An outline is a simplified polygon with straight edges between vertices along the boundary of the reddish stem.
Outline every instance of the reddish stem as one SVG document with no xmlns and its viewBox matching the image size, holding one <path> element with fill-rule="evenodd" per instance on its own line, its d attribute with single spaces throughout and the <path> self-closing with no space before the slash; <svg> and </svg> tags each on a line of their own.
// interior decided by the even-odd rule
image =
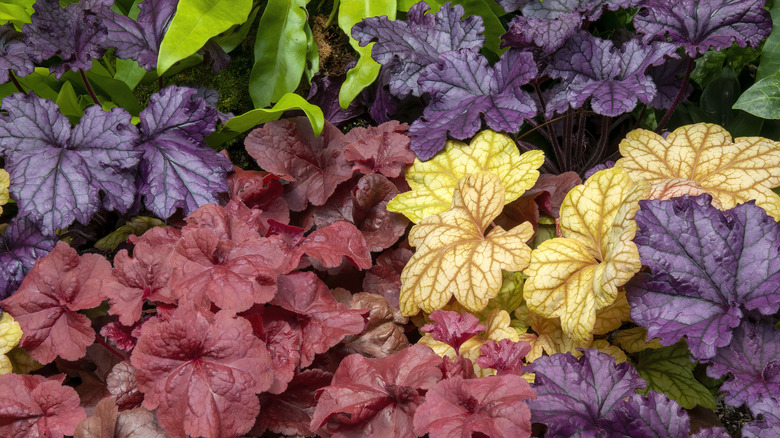
<svg viewBox="0 0 780 438">
<path fill-rule="evenodd" d="M 18 81 L 13 71 L 9 70 L 9 76 L 11 80 L 16 87 L 19 91 L 26 94 L 26 92 L 19 82 Z"/>
<path fill-rule="evenodd" d="M 88 92 L 92 99 L 95 103 L 96 105 L 101 106 L 101 104 L 96 95 L 94 91 L 83 70 L 79 70 L 80 73 L 83 81 Z"/>
<path fill-rule="evenodd" d="M 663 128 L 668 121 L 675 110 L 681 101 L 686 89 L 689 82 L 690 76 L 694 67 L 695 63 L 693 58 L 689 58 L 689 59 L 685 75 L 683 79 L 682 85 L 672 104 L 663 117 L 654 131 L 659 134 Z"/>
<path fill-rule="evenodd" d="M 97 342 L 107 349 L 113 354 L 118 357 L 122 360 L 128 360 L 128 359 L 125 354 L 122 353 L 107 343 L 97 332 L 95 338 Z"/>
</svg>

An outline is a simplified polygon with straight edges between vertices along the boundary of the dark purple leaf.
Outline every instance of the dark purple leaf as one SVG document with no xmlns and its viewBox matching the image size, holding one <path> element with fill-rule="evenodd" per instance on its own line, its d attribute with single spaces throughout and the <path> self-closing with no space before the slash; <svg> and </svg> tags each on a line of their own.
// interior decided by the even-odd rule
<svg viewBox="0 0 780 438">
<path fill-rule="evenodd" d="M 10 81 L 10 70 L 17 76 L 25 76 L 33 72 L 34 66 L 32 61 L 26 51 L 27 49 L 23 39 L 23 34 L 16 31 L 13 25 L 9 24 L 0 26 L 0 83 L 4 83 Z"/>
<path fill-rule="evenodd" d="M 539 399 L 526 402 L 531 409 L 533 422 L 547 424 L 547 437 L 570 437 L 576 432 L 586 435 L 607 427 L 615 421 L 616 410 L 625 403 L 624 399 L 646 384 L 633 367 L 627 362 L 616 365 L 613 356 L 588 348 L 578 360 L 570 353 L 560 353 L 536 359 L 526 370 L 535 373 L 535 382 L 533 386 Z"/>
<path fill-rule="evenodd" d="M 659 337 L 663 345 L 672 345 L 686 335 L 692 355 L 699 359 L 713 358 L 717 348 L 730 344 L 733 329 L 738 326 L 744 314 L 743 308 L 769 314 L 777 313 L 780 302 L 780 227 L 766 212 L 751 201 L 726 211 L 721 211 L 711 206 L 711 195 L 706 194 L 695 197 L 685 196 L 666 201 L 641 201 L 636 217 L 639 228 L 634 239 L 643 264 L 650 267 L 652 274 L 640 273 L 626 285 L 632 320 L 648 330 L 648 338 Z"/>
<path fill-rule="evenodd" d="M 157 61 L 160 44 L 167 28 L 176 10 L 178 0 L 143 0 L 138 5 L 140 12 L 135 20 L 123 15 L 111 12 L 107 14 L 103 22 L 106 26 L 108 31 L 105 43 L 106 46 L 115 48 L 114 55 L 119 58 L 136 60 L 142 67 L 149 71 L 157 67 Z"/>
<path fill-rule="evenodd" d="M 666 109 L 671 106 L 679 91 L 683 83 L 682 78 L 685 74 L 689 58 L 684 55 L 679 59 L 670 59 L 660 65 L 648 69 L 647 73 L 655 84 L 657 89 L 656 95 L 650 103 L 650 106 L 657 109 Z M 693 87 L 689 81 L 686 85 L 686 89 L 682 97 L 683 101 L 689 97 L 693 90 Z"/>
<path fill-rule="evenodd" d="M 521 48 L 531 48 L 538 45 L 546 54 L 552 54 L 566 42 L 581 26 L 583 18 L 579 12 L 573 11 L 561 15 L 551 20 L 529 16 L 516 16 L 509 24 L 507 33 L 502 36 L 502 46 Z"/>
<path fill-rule="evenodd" d="M 367 110 L 365 103 L 362 98 L 363 94 L 352 100 L 346 110 L 341 108 L 338 101 L 338 96 L 341 86 L 346 78 L 346 73 L 335 75 L 325 75 L 318 73 L 313 77 L 310 90 L 307 99 L 308 102 L 316 105 L 322 109 L 325 119 L 334 126 L 339 126 L 345 122 L 360 115 L 365 113 Z"/>
<path fill-rule="evenodd" d="M 26 275 L 38 259 L 49 253 L 55 246 L 57 239 L 55 235 L 46 235 L 41 232 L 38 224 L 25 217 L 17 217 L 10 222 L 5 229 L 4 234 L 0 234 L 0 300 L 5 299 L 17 290 Z"/>
<path fill-rule="evenodd" d="M 9 114 L 0 121 L 0 154 L 6 158 L 5 169 L 9 172 L 11 181 L 9 191 L 18 204 L 20 215 L 28 215 L 34 220 L 41 220 L 43 232 L 52 232 L 58 228 L 66 228 L 75 220 L 86 224 L 100 207 L 125 212 L 134 202 L 136 191 L 134 185 L 135 171 L 141 152 L 136 146 L 137 130 L 131 123 L 131 115 L 119 107 L 105 112 L 97 106 L 88 107 L 79 125 L 72 127 L 55 103 L 32 94 L 24 95 L 18 93 L 3 99 L 2 108 Z"/>
<path fill-rule="evenodd" d="M 620 49 L 616 49 L 611 41 L 604 40 L 582 31 L 570 38 L 561 49 L 557 51 L 546 71 L 551 77 L 564 79 L 554 89 L 552 99 L 566 100 L 572 108 L 580 108 L 590 98 L 592 108 L 596 113 L 612 117 L 631 111 L 636 105 L 638 100 L 646 104 L 650 104 L 657 92 L 656 86 L 645 72 L 648 67 L 658 65 L 664 62 L 666 56 L 674 56 L 675 45 L 660 42 L 649 45 L 643 45 L 637 40 L 630 40 Z"/>
<path fill-rule="evenodd" d="M 489 66 L 486 58 L 471 50 L 460 50 L 442 54 L 438 63 L 430 66 L 421 74 L 419 82 L 423 91 L 431 94 L 432 101 L 424 110 L 423 117 L 414 122 L 409 129 L 411 148 L 421 160 L 428 160 L 444 147 L 448 134 L 458 139 L 469 139 L 481 129 L 483 117 L 489 128 L 499 131 L 517 132 L 525 120 L 536 115 L 536 106 L 532 97 L 520 87 L 536 76 L 537 68 L 530 53 L 513 50 L 507 51 L 493 67 Z"/>
<path fill-rule="evenodd" d="M 371 42 L 376 42 L 372 50 L 372 58 L 390 70 L 389 85 L 391 93 L 400 98 L 410 95 L 419 96 L 424 92 L 418 84 L 418 79 L 427 66 L 437 63 L 441 54 L 461 49 L 472 49 L 475 53 L 484 45 L 484 38 L 481 34 L 484 30 L 482 17 L 471 16 L 462 21 L 464 10 L 460 5 L 451 6 L 449 2 L 445 3 L 436 14 L 424 14 L 430 7 L 424 2 L 419 2 L 409 9 L 406 21 L 398 20 L 389 20 L 386 16 L 367 18 L 353 27 L 352 36 L 364 46 Z"/>
<path fill-rule="evenodd" d="M 757 324 L 746 322 L 742 324 L 734 331 L 732 341 L 728 346 L 718 349 L 707 370 L 708 375 L 715 378 L 719 378 L 727 374 L 731 374 L 731 378 L 726 380 L 721 386 L 720 390 L 725 392 L 724 402 L 732 406 L 741 406 L 744 402 L 750 408 L 760 401 L 771 397 L 780 395 L 780 330 L 776 329 L 772 323 L 765 321 Z"/>
<path fill-rule="evenodd" d="M 225 176 L 232 170 L 231 162 L 224 156 L 214 151 L 205 143 L 204 137 L 216 129 L 217 111 L 200 98 L 195 98 L 196 90 L 184 87 L 171 86 L 151 96 L 147 108 L 141 112 L 139 127 L 141 132 L 139 143 L 143 150 L 138 183 L 140 194 L 144 196 L 144 205 L 160 218 L 168 218 L 180 207 L 186 216 L 201 205 L 218 201 L 217 193 L 229 191 Z"/>
<path fill-rule="evenodd" d="M 764 7 L 765 0 L 650 0 L 642 3 L 643 9 L 633 18 L 634 25 L 639 33 L 644 34 L 642 42 L 657 41 L 667 41 L 667 38 L 678 47 L 683 46 L 687 54 L 692 57 L 710 50 L 721 50 L 729 47 L 735 42 L 742 47 L 750 46 L 755 48 L 768 36 L 772 28 L 772 23 L 769 12 Z"/>
<path fill-rule="evenodd" d="M 565 43 L 581 26 L 584 21 L 595 21 L 602 15 L 603 10 L 613 10 L 638 6 L 640 2 L 636 0 L 560 0 L 524 1 L 510 0 L 505 7 L 517 5 L 522 8 L 522 16 L 515 17 L 510 23 L 508 31 L 502 38 L 505 46 L 528 48 L 535 46 L 542 48 L 545 53 L 551 54 Z"/>
<path fill-rule="evenodd" d="M 68 4 L 63 10 L 58 0 L 37 0 L 34 5 L 35 12 L 31 16 L 31 23 L 24 25 L 23 30 L 29 54 L 37 64 L 56 55 L 63 59 L 49 68 L 58 80 L 67 70 L 89 70 L 92 66 L 92 60 L 101 58 L 106 50 L 104 43 L 108 30 L 102 20 L 113 0 L 87 0 Z"/>
<path fill-rule="evenodd" d="M 661 394 L 654 391 L 649 391 L 646 397 L 636 394 L 632 395 L 615 410 L 616 415 L 610 425 L 612 432 L 611 437 L 618 436 L 636 438 L 688 438 L 690 430 L 690 420 L 688 415 L 678 403 Z"/>
</svg>

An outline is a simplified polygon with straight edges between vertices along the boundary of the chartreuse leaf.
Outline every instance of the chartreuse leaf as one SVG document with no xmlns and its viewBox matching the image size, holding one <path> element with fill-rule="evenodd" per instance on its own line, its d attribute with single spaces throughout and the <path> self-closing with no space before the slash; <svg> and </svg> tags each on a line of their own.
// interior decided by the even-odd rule
<svg viewBox="0 0 780 438">
<path fill-rule="evenodd" d="M 455 191 L 452 208 L 445 212 L 425 218 L 409 231 L 409 244 L 418 248 L 401 273 L 400 309 L 404 315 L 414 315 L 421 309 L 427 313 L 444 307 L 453 295 L 461 305 L 472 312 L 478 312 L 485 308 L 490 299 L 496 297 L 502 284 L 502 270 L 521 271 L 527 266 L 531 250 L 525 243 L 533 234 L 532 225 L 526 222 L 507 231 L 496 225 L 486 236 L 485 231 L 501 212 L 505 203 L 503 187 L 498 176 L 490 172 L 479 172 L 461 178 Z"/>
<path fill-rule="evenodd" d="M 106 236 L 97 241 L 94 245 L 95 248 L 104 251 L 114 251 L 121 244 L 126 241 L 129 236 L 133 234 L 139 236 L 143 235 L 146 231 L 154 227 L 161 226 L 165 226 L 164 222 L 156 218 L 143 216 L 138 216 L 133 218 Z"/>
<path fill-rule="evenodd" d="M 269 0 L 267 5 L 260 19 L 254 49 L 254 62 L 249 81 L 249 91 L 255 108 L 262 108 L 278 101 L 286 93 L 295 91 L 299 84 L 306 64 L 307 46 L 307 36 L 304 28 L 307 22 L 306 0 Z"/>
<path fill-rule="evenodd" d="M 488 171 L 498 175 L 505 190 L 505 203 L 512 202 L 534 185 L 539 175 L 538 168 L 543 164 L 544 156 L 542 151 L 531 151 L 521 154 L 513 140 L 506 135 L 490 130 L 484 130 L 476 135 L 468 145 L 459 141 L 449 140 L 443 150 L 431 159 L 423 162 L 417 159 L 407 170 L 405 176 L 411 190 L 400 194 L 387 203 L 387 210 L 404 214 L 407 218 L 416 223 L 428 216 L 446 211 L 452 205 L 453 191 L 461 178 L 469 174 L 481 171 Z"/>
<path fill-rule="evenodd" d="M 639 129 L 630 132 L 620 144 L 620 151 L 623 157 L 617 161 L 616 167 L 625 169 L 634 181 L 647 181 L 655 184 L 676 178 L 690 180 L 719 201 L 721 210 L 732 209 L 737 204 L 753 200 L 776 220 L 780 220 L 780 197 L 771 190 L 780 185 L 780 142 L 758 137 L 742 137 L 734 140 L 725 129 L 717 125 L 701 123 L 677 128 L 665 138 L 650 131 Z"/>
<path fill-rule="evenodd" d="M 652 349 L 663 348 L 659 338 L 647 339 L 647 330 L 642 327 L 634 327 L 627 329 L 618 331 L 613 338 L 613 343 L 617 345 L 628 353 L 634 353 L 642 351 L 646 349 Z"/>
<path fill-rule="evenodd" d="M 9 193 L 10 179 L 8 172 L 3 169 L 0 169 L 0 214 L 1 216 L 3 211 L 2 206 L 8 203 L 10 199 Z"/>
<path fill-rule="evenodd" d="M 354 25 L 366 18 L 385 15 L 391 20 L 396 19 L 397 4 L 396 0 L 341 0 L 339 7 L 338 20 L 339 27 L 349 36 L 350 45 L 360 54 L 357 65 L 348 71 L 346 79 L 339 92 L 339 104 L 345 110 L 355 97 L 367 86 L 374 82 L 379 73 L 380 65 L 371 58 L 372 43 L 362 47 L 351 35 L 351 30 Z"/>
<path fill-rule="evenodd" d="M 279 100 L 272 108 L 264 109 L 259 108 L 231 118 L 223 125 L 219 131 L 207 137 L 206 141 L 212 148 L 220 145 L 227 141 L 260 124 L 279 119 L 285 111 L 294 110 L 302 110 L 306 115 L 310 122 L 315 135 L 319 136 L 324 126 L 324 116 L 322 110 L 317 106 L 309 103 L 302 97 L 293 93 L 287 93 L 279 99 Z"/>
<path fill-rule="evenodd" d="M 641 393 L 651 390 L 662 393 L 676 401 L 685 409 L 692 409 L 698 404 L 705 408 L 716 409 L 716 401 L 711 392 L 702 384 L 695 379 L 693 372 L 695 364 L 689 360 L 691 354 L 683 340 L 674 345 L 660 348 L 649 348 L 639 352 L 637 356 L 636 368 L 640 376 L 648 382 L 648 386 Z"/>
<path fill-rule="evenodd" d="M 13 370 L 13 366 L 11 360 L 5 355 L 8 353 L 18 344 L 22 336 L 22 331 L 20 326 L 9 313 L 3 312 L 0 316 L 0 375 L 11 373 Z"/>
<path fill-rule="evenodd" d="M 180 0 L 177 7 L 176 12 L 161 43 L 158 58 L 157 69 L 158 75 L 162 75 L 175 63 L 195 53 L 204 46 L 209 39 L 223 32 L 232 26 L 245 22 L 252 8 L 252 0 Z"/>
<path fill-rule="evenodd" d="M 645 198 L 649 191 L 648 183 L 634 184 L 626 172 L 618 167 L 597 172 L 583 184 L 575 187 L 565 197 L 560 210 L 560 221 L 562 237 L 544 241 L 532 252 L 530 265 L 524 272 L 529 278 L 525 281 L 524 296 L 529 310 L 548 318 L 560 317 L 563 332 L 577 341 L 584 342 L 592 336 L 596 322 L 596 311 L 605 308 L 614 302 L 618 296 L 618 288 L 627 282 L 641 267 L 638 251 L 632 240 L 636 231 L 636 224 L 633 219 L 638 207 L 638 201 Z"/>
<path fill-rule="evenodd" d="M 33 6 L 36 0 L 5 0 L 0 3 L 0 24 L 4 24 L 10 22 L 15 26 L 17 30 L 21 30 L 23 25 L 27 23 L 31 23 L 31 16 L 34 11 Z"/>
</svg>

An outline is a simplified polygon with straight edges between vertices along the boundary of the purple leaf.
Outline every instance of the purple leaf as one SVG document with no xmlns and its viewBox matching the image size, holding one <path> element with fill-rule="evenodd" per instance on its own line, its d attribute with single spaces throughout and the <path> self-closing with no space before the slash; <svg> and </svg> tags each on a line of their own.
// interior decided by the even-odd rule
<svg viewBox="0 0 780 438">
<path fill-rule="evenodd" d="M 653 0 L 642 3 L 643 8 L 634 18 L 634 25 L 639 33 L 644 34 L 642 42 L 657 41 L 667 41 L 667 38 L 678 47 L 683 46 L 687 54 L 692 57 L 712 49 L 721 50 L 729 47 L 735 42 L 742 47 L 749 45 L 754 48 L 770 34 L 772 26 L 769 12 L 764 9 L 764 0 Z"/>
<path fill-rule="evenodd" d="M 731 342 L 732 330 L 739 325 L 744 313 L 742 307 L 769 315 L 778 312 L 780 300 L 780 226 L 752 201 L 723 212 L 711 206 L 711 195 L 705 194 L 695 197 L 685 196 L 666 201 L 641 201 L 636 217 L 639 228 L 635 238 L 643 264 L 650 267 L 652 274 L 639 274 L 626 285 L 632 320 L 648 330 L 648 338 L 659 337 L 663 345 L 671 345 L 686 335 L 692 355 L 699 359 L 713 358 L 718 347 L 724 347 Z"/>
<path fill-rule="evenodd" d="M 75 220 L 85 224 L 100 207 L 126 212 L 135 200 L 134 171 L 141 153 L 134 144 L 138 132 L 131 122 L 131 115 L 119 107 L 106 112 L 96 106 L 87 108 L 80 124 L 72 128 L 67 118 L 60 113 L 59 108 L 54 102 L 34 96 L 17 93 L 3 99 L 2 108 L 9 113 L 0 122 L 0 154 L 6 157 L 6 168 L 11 178 L 10 193 L 18 203 L 20 215 L 29 215 L 34 220 L 42 220 L 42 231 L 52 232 L 58 228 L 66 228 Z"/>
<path fill-rule="evenodd" d="M 410 128 L 411 148 L 421 160 L 428 160 L 444 147 L 448 133 L 458 139 L 469 139 L 481 129 L 483 117 L 489 128 L 497 131 L 518 132 L 525 120 L 536 115 L 536 106 L 532 97 L 520 87 L 536 77 L 537 69 L 530 53 L 513 50 L 507 51 L 493 67 L 489 66 L 486 58 L 471 50 L 460 50 L 441 54 L 439 63 L 427 67 L 420 77 L 421 89 L 431 95 L 432 101 L 425 109 L 422 117 L 413 123 Z"/>
<path fill-rule="evenodd" d="M 10 73 L 11 69 L 18 76 L 25 76 L 33 72 L 34 66 L 32 61 L 26 51 L 27 49 L 23 41 L 23 34 L 15 30 L 14 26 L 10 24 L 0 26 L 0 83 L 4 83 L 10 80 Z"/>
<path fill-rule="evenodd" d="M 682 59 L 670 59 L 666 62 L 658 66 L 652 67 L 647 70 L 648 74 L 656 85 L 657 93 L 649 105 L 654 108 L 659 109 L 665 109 L 670 108 L 680 89 L 683 82 L 682 78 L 685 74 L 689 58 L 683 54 Z M 689 81 L 686 85 L 686 89 L 682 97 L 683 101 L 689 97 L 693 90 L 693 87 Z"/>
<path fill-rule="evenodd" d="M 497 5 L 498 4 L 508 13 L 512 12 L 523 7 L 528 4 L 530 0 L 496 0 Z"/>
<path fill-rule="evenodd" d="M 471 49 L 476 52 L 483 46 L 485 38 L 481 34 L 484 30 L 482 17 L 470 16 L 463 21 L 464 9 L 461 5 L 450 6 L 448 1 L 436 14 L 424 14 L 430 7 L 423 1 L 412 6 L 409 10 L 406 21 L 398 20 L 391 21 L 385 16 L 367 18 L 353 27 L 352 36 L 364 46 L 371 42 L 376 42 L 372 50 L 372 58 L 390 70 L 389 85 L 391 93 L 400 98 L 410 95 L 420 96 L 423 91 L 418 84 L 418 79 L 428 65 L 437 63 L 441 54 L 461 49 Z"/>
<path fill-rule="evenodd" d="M 306 100 L 322 109 L 325 119 L 334 126 L 339 126 L 345 122 L 358 116 L 363 114 L 367 111 L 362 92 L 357 98 L 352 100 L 346 110 L 341 108 L 338 101 L 338 96 L 340 89 L 346 78 L 346 73 L 335 75 L 326 75 L 318 73 L 312 78 L 310 90 Z"/>
<path fill-rule="evenodd" d="M 145 197 L 144 202 L 147 208 L 161 218 L 168 218 L 181 207 L 185 216 L 204 204 L 218 202 L 218 193 L 228 191 L 226 176 L 233 168 L 227 158 L 211 149 L 204 141 L 204 137 L 214 131 L 218 116 L 217 111 L 202 99 L 195 97 L 196 90 L 185 87 L 170 86 L 151 96 L 148 107 L 140 113 L 140 145 L 143 149 L 143 156 L 141 160 L 139 182 L 139 193 Z"/>
<path fill-rule="evenodd" d="M 176 10 L 178 0 L 144 0 L 138 4 L 140 11 L 136 20 L 123 15 L 112 12 L 106 14 L 104 22 L 108 30 L 105 45 L 116 48 L 114 54 L 118 58 L 135 60 L 149 72 L 157 66 L 157 60 L 160 44 L 167 28 Z"/>
<path fill-rule="evenodd" d="M 711 360 L 711 364 L 707 369 L 707 373 L 710 377 L 719 378 L 726 374 L 731 374 L 732 378 L 725 381 L 721 386 L 720 390 L 726 393 L 724 400 L 727 404 L 734 406 L 741 406 L 744 402 L 750 409 L 759 401 L 780 394 L 780 330 L 774 328 L 773 324 L 765 321 L 757 324 L 746 322 L 742 324 L 734 331 L 732 341 L 727 347 L 719 348 Z"/>
<path fill-rule="evenodd" d="M 594 21 L 598 19 L 604 10 L 615 10 L 619 8 L 635 7 L 640 3 L 636 0 L 562 0 L 524 1 L 510 0 L 505 2 L 511 4 L 503 6 L 507 9 L 510 5 L 519 5 L 522 9 L 522 16 L 515 17 L 510 23 L 507 34 L 503 36 L 505 46 L 528 48 L 535 46 L 542 48 L 545 53 L 551 54 L 563 45 L 581 26 L 584 21 Z"/>
<path fill-rule="evenodd" d="M 636 40 L 630 40 L 620 49 L 616 49 L 611 41 L 601 39 L 582 31 L 570 38 L 561 49 L 557 51 L 546 71 L 552 78 L 564 79 L 556 88 L 551 99 L 564 99 L 574 108 L 580 108 L 590 97 L 592 110 L 596 113 L 612 117 L 631 111 L 636 105 L 638 100 L 646 104 L 650 103 L 658 92 L 651 78 L 644 73 L 648 67 L 662 64 L 667 56 L 674 56 L 675 45 L 660 42 L 645 46 Z"/>
<path fill-rule="evenodd" d="M 635 390 L 644 387 L 645 383 L 632 366 L 626 362 L 616 365 L 614 357 L 589 348 L 578 360 L 571 353 L 557 354 L 536 359 L 526 370 L 536 373 L 533 387 L 539 399 L 527 401 L 532 413 L 532 423 L 545 423 L 548 427 L 546 437 L 568 437 L 578 432 L 586 436 L 612 424 L 615 420 L 616 410 L 626 403 L 624 399 L 634 394 Z"/>
<path fill-rule="evenodd" d="M 622 436 L 636 438 L 688 438 L 690 430 L 690 420 L 688 415 L 678 403 L 654 391 L 648 391 L 647 398 L 635 393 L 625 401 L 616 412 L 615 419 L 610 425 L 612 432 L 611 436 Z"/>
<path fill-rule="evenodd" d="M 57 241 L 56 236 L 43 235 L 40 230 L 38 224 L 25 217 L 17 217 L 8 224 L 3 234 L 0 234 L 0 300 L 5 299 L 17 290 L 23 279 L 38 259 L 49 253 L 54 247 Z"/>
<path fill-rule="evenodd" d="M 780 436 L 780 401 L 776 398 L 768 398 L 757 402 L 751 407 L 751 411 L 755 418 L 760 415 L 764 418 L 747 424 L 743 427 L 742 432 L 743 438 L 760 438 L 774 436 Z"/>
<path fill-rule="evenodd" d="M 108 12 L 108 7 L 114 3 L 110 0 L 87 0 L 68 4 L 63 10 L 58 0 L 37 0 L 34 6 L 35 11 L 31 17 L 31 23 L 24 25 L 23 30 L 29 54 L 37 64 L 56 55 L 62 58 L 62 62 L 48 67 L 58 80 L 67 70 L 90 70 L 93 59 L 101 58 L 107 49 L 103 44 L 107 34 L 107 29 L 102 19 Z"/>
<path fill-rule="evenodd" d="M 514 17 L 509 24 L 508 32 L 502 36 L 503 41 L 502 46 L 525 48 L 539 47 L 547 54 L 552 54 L 566 42 L 581 26 L 583 18 L 579 12 L 573 11 L 561 15 L 551 20 L 540 18 L 521 16 Z"/>
</svg>

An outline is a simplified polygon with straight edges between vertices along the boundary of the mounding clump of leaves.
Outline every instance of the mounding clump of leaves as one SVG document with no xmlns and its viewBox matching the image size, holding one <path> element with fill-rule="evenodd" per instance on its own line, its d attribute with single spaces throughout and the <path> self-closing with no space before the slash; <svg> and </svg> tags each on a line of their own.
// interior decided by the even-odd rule
<svg viewBox="0 0 780 438">
<path fill-rule="evenodd" d="M 168 0 L 39 0 L 5 4 L 0 15 L 0 398 L 0 436 L 104 437 L 423 436 L 553 437 L 574 435 L 696 437 L 780 435 L 780 245 L 777 123 L 752 114 L 773 115 L 774 96 L 755 102 L 776 79 L 779 6 L 758 0 L 606 0 L 363 2 Z M 240 88 L 254 107 L 245 108 L 192 80 L 225 69 L 248 85 L 218 84 L 222 89 Z M 740 409 L 748 418 L 739 426 L 711 414 L 723 406 Z"/>
</svg>

